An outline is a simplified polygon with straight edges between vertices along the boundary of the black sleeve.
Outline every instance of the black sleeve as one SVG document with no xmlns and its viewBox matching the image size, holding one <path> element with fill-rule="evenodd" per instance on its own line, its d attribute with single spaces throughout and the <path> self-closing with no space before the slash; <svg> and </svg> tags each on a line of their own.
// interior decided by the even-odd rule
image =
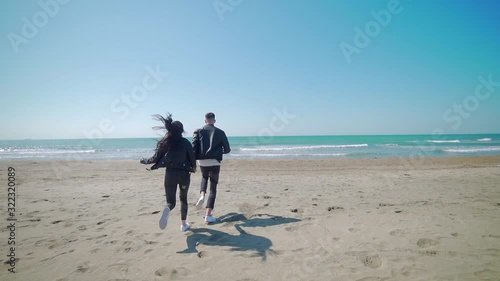
<svg viewBox="0 0 500 281">
<path fill-rule="evenodd" d="M 186 147 L 188 155 L 188 159 L 191 164 L 192 169 L 193 168 L 196 168 L 196 161 L 195 157 L 191 143 L 188 143 L 190 142 L 186 140 Z"/>
<path fill-rule="evenodd" d="M 159 155 L 162 155 L 160 149 L 159 144 L 158 142 L 156 149 L 155 148 L 155 153 L 152 157 L 148 158 L 145 158 L 141 159 L 141 163 L 144 164 L 149 164 L 156 163 L 159 158 Z"/>
<path fill-rule="evenodd" d="M 199 159 L 200 155 L 200 143 L 199 134 L 199 130 L 195 130 L 197 131 L 194 131 L 192 141 L 192 151 L 193 149 L 195 159 Z"/>
<path fill-rule="evenodd" d="M 227 137 L 224 131 L 222 131 L 223 137 L 223 153 L 225 154 L 230 153 L 231 150 L 230 145 L 228 141 Z"/>
</svg>

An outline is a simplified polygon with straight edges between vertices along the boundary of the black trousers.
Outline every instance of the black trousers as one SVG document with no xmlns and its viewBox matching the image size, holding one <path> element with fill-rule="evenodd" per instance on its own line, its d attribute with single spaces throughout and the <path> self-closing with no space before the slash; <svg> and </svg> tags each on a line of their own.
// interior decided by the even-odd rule
<svg viewBox="0 0 500 281">
<path fill-rule="evenodd" d="M 174 169 L 167 169 L 166 171 L 164 184 L 165 188 L 167 206 L 172 210 L 176 207 L 176 198 L 177 188 L 179 185 L 179 198 L 181 205 L 181 220 L 186 220 L 188 211 L 187 194 L 189 189 L 190 181 L 190 175 L 189 171 Z"/>
<path fill-rule="evenodd" d="M 217 185 L 219 180 L 220 166 L 209 166 L 205 167 L 201 166 L 200 167 L 202 174 L 201 186 L 200 191 L 206 193 L 207 191 L 208 182 L 210 182 L 210 193 L 207 202 L 206 208 L 210 208 L 212 209 L 214 208 L 217 191 Z"/>
</svg>

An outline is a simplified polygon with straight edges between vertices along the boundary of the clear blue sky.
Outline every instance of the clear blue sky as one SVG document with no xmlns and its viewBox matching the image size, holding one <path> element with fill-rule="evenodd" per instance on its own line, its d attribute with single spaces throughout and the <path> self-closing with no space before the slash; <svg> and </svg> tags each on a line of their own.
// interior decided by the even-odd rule
<svg viewBox="0 0 500 281">
<path fill-rule="evenodd" d="M 49 138 L 83 138 L 87 135 L 101 137 L 154 137 L 152 114 L 171 112 L 175 119 L 182 121 L 188 134 L 202 125 L 206 111 L 216 112 L 218 124 L 229 136 L 266 134 L 283 135 L 402 134 L 432 134 L 436 128 L 448 133 L 500 133 L 500 2 L 491 0 L 477 1 L 400 0 L 350 1 L 268 1 L 264 0 L 170 1 L 122 1 L 72 0 L 65 4 L 50 0 L 24 1 L 0 1 L 1 67 L 0 139 Z M 148 67 L 170 74 L 155 80 L 149 77 Z M 359 40 L 356 28 L 368 32 L 369 43 Z M 347 44 L 358 50 L 347 58 L 341 47 Z M 276 111 L 295 116 L 283 124 Z M 493 81 L 488 87 L 480 85 L 479 76 Z M 128 103 L 120 100 L 134 92 L 136 99 Z M 382 26 L 371 14 L 381 12 Z M 143 96 L 138 95 L 145 85 L 149 88 Z M 474 93 L 478 86 L 481 99 Z M 109 122 L 100 129 L 100 122 Z M 48 3 L 45 8 L 39 3 Z"/>
</svg>

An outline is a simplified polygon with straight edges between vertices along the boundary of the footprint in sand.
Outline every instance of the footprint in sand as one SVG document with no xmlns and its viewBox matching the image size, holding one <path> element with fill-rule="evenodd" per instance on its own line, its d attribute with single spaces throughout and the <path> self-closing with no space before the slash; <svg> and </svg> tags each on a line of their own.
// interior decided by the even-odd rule
<svg viewBox="0 0 500 281">
<path fill-rule="evenodd" d="M 74 271 L 75 273 L 82 274 L 87 273 L 90 269 L 89 262 L 85 262 L 84 264 L 78 266 L 76 270 Z"/>
<path fill-rule="evenodd" d="M 375 269 L 380 268 L 382 264 L 382 260 L 380 258 L 378 254 L 372 254 L 366 251 L 351 251 L 343 253 L 348 256 L 352 256 L 357 257 L 357 259 L 361 261 L 364 265 L 370 268 Z"/>
<path fill-rule="evenodd" d="M 474 272 L 474 275 L 482 279 L 493 280 L 495 280 L 492 278 L 497 278 L 500 276 L 500 272 L 496 271 L 488 270 L 490 269 L 485 269 L 485 270 Z"/>
<path fill-rule="evenodd" d="M 438 254 L 438 252 L 433 250 L 428 250 L 424 252 L 421 253 L 428 256 L 437 256 Z"/>
<path fill-rule="evenodd" d="M 396 204 L 384 203 L 379 203 L 379 205 L 377 206 L 382 207 L 388 207 L 393 206 Z"/>
<path fill-rule="evenodd" d="M 189 270 L 183 267 L 174 268 L 170 268 L 166 266 L 164 266 L 157 270 L 155 273 L 156 276 L 164 276 L 172 278 L 172 279 L 178 277 L 185 277 L 189 272 Z"/>
<path fill-rule="evenodd" d="M 289 226 L 285 227 L 285 230 L 288 231 L 292 232 L 301 229 L 301 226 L 299 225 L 291 225 L 293 226 Z"/>
<path fill-rule="evenodd" d="M 55 258 L 62 255 L 69 253 L 71 253 L 75 251 L 75 249 L 71 249 L 70 251 L 60 253 L 53 256 L 49 258 L 44 258 L 46 259 L 41 260 L 41 262 L 45 262 Z"/>
<path fill-rule="evenodd" d="M 64 244 L 63 243 L 58 241 L 53 241 L 52 243 L 48 248 L 48 249 L 52 249 L 51 250 L 60 246 Z"/>
<path fill-rule="evenodd" d="M 488 235 L 482 235 L 483 238 L 491 238 L 500 239 L 500 235 L 496 235 L 490 234 Z"/>
<path fill-rule="evenodd" d="M 129 273 L 129 269 L 130 265 L 125 263 L 115 263 L 108 266 L 107 269 L 108 270 L 116 272 L 120 272 L 124 274 L 125 274 Z M 112 279 L 115 280 L 127 280 L 125 279 Z"/>
<path fill-rule="evenodd" d="M 88 240 L 101 239 L 106 237 L 109 235 L 104 234 L 96 237 L 89 237 L 85 239 Z"/>
<path fill-rule="evenodd" d="M 257 209 L 256 206 L 247 203 L 243 203 L 238 206 L 240 213 L 248 217 L 252 215 L 255 210 Z"/>
<path fill-rule="evenodd" d="M 400 229 L 394 229 L 396 230 L 392 230 L 389 234 L 392 236 L 402 236 L 404 235 L 404 231 Z"/>
<path fill-rule="evenodd" d="M 439 245 L 439 241 L 434 240 L 432 239 L 426 238 L 422 238 L 417 241 L 417 245 L 422 248 L 426 248 L 428 247 L 435 246 Z"/>
<path fill-rule="evenodd" d="M 360 255 L 358 258 L 361 260 L 364 265 L 370 268 L 375 269 L 380 268 L 382 264 L 382 262 L 378 254 L 373 254 L 375 255 Z"/>
<path fill-rule="evenodd" d="M 355 280 L 358 281 L 377 281 L 384 280 L 379 277 L 374 277 L 374 276 L 372 277 L 367 277 Z"/>
</svg>

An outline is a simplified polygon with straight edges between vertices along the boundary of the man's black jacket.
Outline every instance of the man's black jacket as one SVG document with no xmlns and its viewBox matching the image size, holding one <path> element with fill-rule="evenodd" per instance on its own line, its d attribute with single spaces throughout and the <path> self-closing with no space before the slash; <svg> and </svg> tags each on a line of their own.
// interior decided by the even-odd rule
<svg viewBox="0 0 500 281">
<path fill-rule="evenodd" d="M 229 143 L 226 135 L 224 131 L 218 128 L 213 125 L 208 124 L 202 128 L 195 131 L 193 135 L 192 145 L 196 159 L 215 159 L 220 162 L 223 158 L 223 154 L 227 154 L 231 151 Z"/>
</svg>

